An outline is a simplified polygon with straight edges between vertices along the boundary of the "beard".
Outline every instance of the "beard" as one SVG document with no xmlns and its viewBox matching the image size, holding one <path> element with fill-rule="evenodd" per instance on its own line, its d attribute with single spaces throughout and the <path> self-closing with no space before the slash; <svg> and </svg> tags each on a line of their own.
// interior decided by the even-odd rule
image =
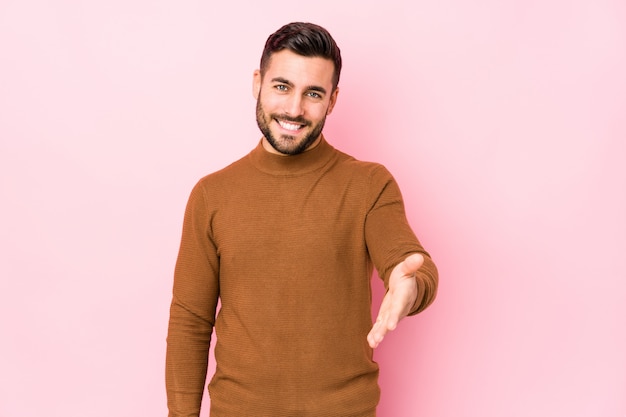
<svg viewBox="0 0 626 417">
<path fill-rule="evenodd" d="M 294 118 L 283 115 L 279 116 L 275 114 L 266 114 L 258 97 L 257 99 L 256 114 L 257 124 L 265 138 L 275 150 L 282 154 L 289 155 L 296 155 L 305 151 L 309 146 L 315 142 L 322 132 L 325 122 L 325 116 L 320 122 L 315 125 L 301 117 Z M 276 118 L 289 122 L 303 125 L 312 128 L 303 138 L 298 141 L 294 136 L 288 135 L 280 135 L 280 137 L 274 136 L 270 129 L 269 124 Z"/>
</svg>

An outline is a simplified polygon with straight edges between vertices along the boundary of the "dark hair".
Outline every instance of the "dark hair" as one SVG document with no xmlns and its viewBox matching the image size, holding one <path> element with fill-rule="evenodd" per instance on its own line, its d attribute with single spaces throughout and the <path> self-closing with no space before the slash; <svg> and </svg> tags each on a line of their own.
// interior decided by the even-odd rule
<svg viewBox="0 0 626 417">
<path fill-rule="evenodd" d="M 338 86 L 342 64 L 340 50 L 336 43 L 328 31 L 322 27 L 316 24 L 300 22 L 294 22 L 283 26 L 274 33 L 268 37 L 262 55 L 260 63 L 260 68 L 261 76 L 264 76 L 272 54 L 282 50 L 287 49 L 299 55 L 307 57 L 319 57 L 329 59 L 334 63 L 333 86 L 334 91 Z"/>
</svg>

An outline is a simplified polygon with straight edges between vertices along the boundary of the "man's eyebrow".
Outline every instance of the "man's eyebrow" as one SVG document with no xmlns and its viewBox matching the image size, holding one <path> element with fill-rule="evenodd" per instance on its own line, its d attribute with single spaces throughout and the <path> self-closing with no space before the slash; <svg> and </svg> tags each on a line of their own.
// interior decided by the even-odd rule
<svg viewBox="0 0 626 417">
<path fill-rule="evenodd" d="M 285 84 L 291 87 L 293 87 L 293 83 L 286 79 L 281 77 L 276 77 L 271 80 L 273 82 L 279 82 L 277 83 Z"/>
<path fill-rule="evenodd" d="M 326 94 L 326 89 L 320 86 L 319 86 L 312 85 L 307 88 L 308 91 L 314 91 L 319 92 L 323 94 Z"/>
<path fill-rule="evenodd" d="M 276 82 L 287 85 L 290 87 L 294 87 L 294 84 L 290 81 L 284 78 L 280 77 L 276 77 L 271 80 L 272 82 Z M 326 94 L 326 89 L 320 86 L 313 85 L 309 85 L 306 90 L 309 91 L 315 91 L 319 92 L 323 94 Z"/>
</svg>

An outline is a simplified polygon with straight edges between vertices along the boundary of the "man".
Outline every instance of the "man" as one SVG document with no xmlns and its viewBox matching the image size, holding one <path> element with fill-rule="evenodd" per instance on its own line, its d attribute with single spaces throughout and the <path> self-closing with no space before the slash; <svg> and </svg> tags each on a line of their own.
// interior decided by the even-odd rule
<svg viewBox="0 0 626 417">
<path fill-rule="evenodd" d="M 361 162 L 331 147 L 322 134 L 325 119 L 336 103 L 341 65 L 340 51 L 328 31 L 310 23 L 291 23 L 268 37 L 259 68 L 253 75 L 253 92 L 257 102 L 257 121 L 263 136 L 256 149 L 231 165 L 200 180 L 191 193 L 185 214 L 181 244 L 175 272 L 166 361 L 166 382 L 170 417 L 198 416 L 205 382 L 209 346 L 213 327 L 216 331 L 216 371 L 209 385 L 212 417 L 312 416 L 373 417 L 379 400 L 378 367 L 373 358 L 373 350 L 403 317 L 420 312 L 434 300 L 438 280 L 436 268 L 407 223 L 400 190 L 388 171 L 380 164 Z M 372 327 L 370 278 L 375 266 L 387 289 L 376 321 Z"/>
</svg>

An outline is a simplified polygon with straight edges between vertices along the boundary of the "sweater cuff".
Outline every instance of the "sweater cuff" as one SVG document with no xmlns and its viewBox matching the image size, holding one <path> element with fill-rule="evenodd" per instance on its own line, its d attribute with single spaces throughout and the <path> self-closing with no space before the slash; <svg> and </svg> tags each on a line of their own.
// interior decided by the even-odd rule
<svg viewBox="0 0 626 417">
<path fill-rule="evenodd" d="M 427 272 L 418 270 L 415 277 L 417 285 L 417 296 L 415 301 L 409 312 L 409 316 L 415 315 L 426 309 L 435 299 L 437 286 L 436 283 L 436 279 Z"/>
</svg>

